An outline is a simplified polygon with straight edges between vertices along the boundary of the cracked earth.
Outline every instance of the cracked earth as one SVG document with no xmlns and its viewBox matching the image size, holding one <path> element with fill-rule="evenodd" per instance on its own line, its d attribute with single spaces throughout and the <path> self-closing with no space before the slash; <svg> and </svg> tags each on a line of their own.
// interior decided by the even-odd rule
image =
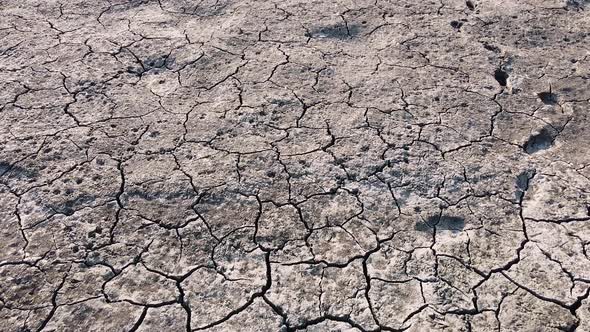
<svg viewBox="0 0 590 332">
<path fill-rule="evenodd" d="M 283 1 L 209 0 L 60 1 L 2 0 L 0 12 L 0 331 L 590 331 L 590 4 L 589 0 Z"/>
</svg>

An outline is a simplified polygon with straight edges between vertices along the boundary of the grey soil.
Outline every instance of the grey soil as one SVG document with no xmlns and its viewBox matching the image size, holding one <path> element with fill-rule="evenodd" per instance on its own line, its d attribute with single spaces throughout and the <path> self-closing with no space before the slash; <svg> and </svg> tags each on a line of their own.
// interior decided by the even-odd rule
<svg viewBox="0 0 590 332">
<path fill-rule="evenodd" d="M 590 2 L 582 0 L 411 0 L 259 1 L 225 0 L 90 0 L 0 0 L 0 331 L 498 331 L 590 331 Z"/>
</svg>

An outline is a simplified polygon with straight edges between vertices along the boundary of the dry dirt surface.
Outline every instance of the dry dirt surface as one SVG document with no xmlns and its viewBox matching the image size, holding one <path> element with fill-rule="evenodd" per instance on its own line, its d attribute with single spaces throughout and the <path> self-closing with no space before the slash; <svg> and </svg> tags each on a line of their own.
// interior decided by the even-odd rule
<svg viewBox="0 0 590 332">
<path fill-rule="evenodd" d="M 203 0 L 107 1 L 0 0 L 0 331 L 450 331 L 590 331 L 590 0 L 424 0 L 287 0 L 279 1 Z"/>
</svg>

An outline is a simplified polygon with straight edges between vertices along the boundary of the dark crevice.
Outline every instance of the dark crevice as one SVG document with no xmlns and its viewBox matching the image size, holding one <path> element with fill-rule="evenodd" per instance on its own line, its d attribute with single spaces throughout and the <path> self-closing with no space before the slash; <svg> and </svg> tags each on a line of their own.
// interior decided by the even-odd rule
<svg viewBox="0 0 590 332">
<path fill-rule="evenodd" d="M 558 104 L 558 96 L 555 94 L 551 92 L 542 92 L 537 94 L 540 100 L 546 105 L 554 105 Z"/>
<path fill-rule="evenodd" d="M 506 87 L 508 82 L 509 76 L 508 72 L 506 71 L 502 68 L 499 68 L 495 70 L 494 75 L 495 80 L 497 81 L 500 86 L 505 87 Z"/>
</svg>

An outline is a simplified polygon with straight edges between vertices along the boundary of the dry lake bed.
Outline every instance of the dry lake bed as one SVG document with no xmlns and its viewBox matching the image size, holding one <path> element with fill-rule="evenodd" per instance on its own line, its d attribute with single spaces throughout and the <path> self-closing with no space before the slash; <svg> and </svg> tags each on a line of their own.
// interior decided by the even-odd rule
<svg viewBox="0 0 590 332">
<path fill-rule="evenodd" d="M 90 0 L 1 0 L 0 5 L 0 332 L 50 331 L 409 331 L 589 332 L 590 325 L 590 0 L 356 0 L 294 0 L 272 1 L 222 0 Z"/>
</svg>

